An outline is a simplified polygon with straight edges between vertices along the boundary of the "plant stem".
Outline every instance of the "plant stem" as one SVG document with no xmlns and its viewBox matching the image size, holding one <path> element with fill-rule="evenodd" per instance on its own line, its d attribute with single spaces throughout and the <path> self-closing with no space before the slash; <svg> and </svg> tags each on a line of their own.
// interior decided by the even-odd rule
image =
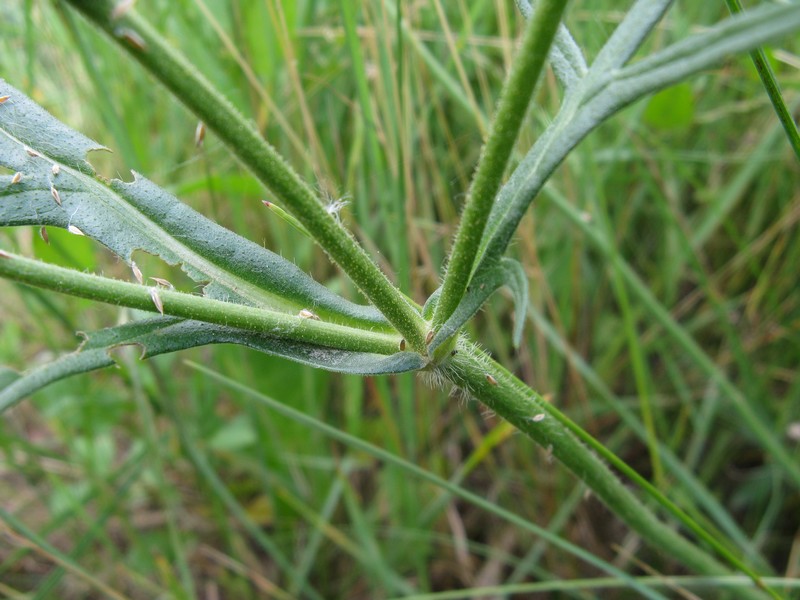
<svg viewBox="0 0 800 600">
<path fill-rule="evenodd" d="M 709 575 L 729 575 L 729 570 L 714 558 L 664 524 L 629 491 L 593 452 L 564 429 L 583 431 L 500 365 L 484 355 L 476 347 L 461 344 L 457 355 L 442 366 L 444 374 L 456 385 L 466 390 L 541 446 L 552 450 L 553 455 L 589 486 L 596 495 L 620 518 L 653 546 L 663 552 L 676 558 L 699 573 Z M 780 597 L 765 587 L 759 576 L 726 551 L 725 557 L 749 575 L 757 585 L 774 597 Z M 750 590 L 750 597 L 763 597 L 758 591 Z M 674 513 L 675 506 L 671 504 L 666 508 Z M 595 451 L 601 445 L 593 444 Z"/>
<path fill-rule="evenodd" d="M 142 64 L 185 105 L 204 122 L 253 173 L 297 218 L 317 242 L 404 337 L 413 350 L 424 351 L 425 325 L 419 314 L 357 242 L 328 211 L 313 191 L 263 137 L 211 83 L 184 57 L 168 45 L 162 36 L 133 10 L 115 19 L 111 18 L 115 3 L 108 0 L 65 0 L 85 15 Z"/>
<path fill-rule="evenodd" d="M 452 314 L 464 295 L 472 273 L 475 259 L 494 199 L 500 187 L 507 164 L 514 147 L 531 98 L 565 8 L 566 0 L 542 0 L 528 24 L 519 50 L 503 89 L 488 138 L 483 148 L 471 186 L 451 254 L 443 284 L 441 295 L 433 317 L 434 330 L 441 326 Z"/>
<path fill-rule="evenodd" d="M 162 288 L 154 288 L 76 271 L 0 251 L 0 277 L 74 296 L 179 317 L 259 332 L 280 339 L 286 339 L 345 350 L 390 355 L 399 351 L 400 336 L 369 331 L 234 303 L 221 301 Z M 154 293 L 160 303 L 160 309 L 156 304 Z"/>
</svg>

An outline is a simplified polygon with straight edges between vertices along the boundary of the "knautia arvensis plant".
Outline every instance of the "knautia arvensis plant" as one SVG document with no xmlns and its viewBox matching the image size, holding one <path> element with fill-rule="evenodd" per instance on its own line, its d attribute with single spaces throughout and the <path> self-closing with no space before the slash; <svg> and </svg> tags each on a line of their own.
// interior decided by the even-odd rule
<svg viewBox="0 0 800 600">
<path fill-rule="evenodd" d="M 370 303 L 356 304 L 332 292 L 285 259 L 207 219 L 138 173 L 130 183 L 98 176 L 86 155 L 103 147 L 59 122 L 8 82 L 0 82 L 0 164 L 11 174 L 0 176 L 0 226 L 15 226 L 56 227 L 98 241 L 130 265 L 133 281 L 122 281 L 31 260 L 7 249 L 0 250 L 0 277 L 52 291 L 146 311 L 155 315 L 88 334 L 80 350 L 15 377 L 0 392 L 0 410 L 6 410 L 39 389 L 61 378 L 113 365 L 108 349 L 137 344 L 144 358 L 214 343 L 235 343 L 322 369 L 365 376 L 419 371 L 437 385 L 448 385 L 503 417 L 584 481 L 594 494 L 650 544 L 700 574 L 722 576 L 738 570 L 753 579 L 753 587 L 738 589 L 742 597 L 776 596 L 745 561 L 637 473 L 463 335 L 464 326 L 501 286 L 510 289 L 516 303 L 513 339 L 519 345 L 528 303 L 528 278 L 520 263 L 504 255 L 525 212 L 568 153 L 599 125 L 633 102 L 715 65 L 732 54 L 745 52 L 800 29 L 800 6 L 791 3 L 760 6 L 740 16 L 732 17 L 637 60 L 630 60 L 672 4 L 661 0 L 640 0 L 631 7 L 590 65 L 562 21 L 566 0 L 540 0 L 533 9 L 525 1 L 518 4 L 527 20 L 468 189 L 440 288 L 421 306 L 395 285 L 349 231 L 340 213 L 352 197 L 329 198 L 303 179 L 247 119 L 157 29 L 132 1 L 66 0 L 69 9 L 78 12 L 138 62 L 198 119 L 193 142 L 198 149 L 212 133 L 270 193 L 263 205 L 320 246 Z M 509 174 L 508 170 L 537 85 L 547 65 L 552 67 L 563 93 L 558 113 Z M 728 381 L 716 382 L 731 399 L 731 406 L 765 450 L 785 470 L 795 487 L 800 486 L 800 467 L 791 453 Z M 167 280 L 145 274 L 132 256 L 141 250 L 180 267 L 202 290 L 202 296 L 178 291 Z M 656 503 L 692 535 L 693 540 L 659 518 L 637 497 L 640 492 Z M 609 465 L 639 487 L 636 494 L 610 470 Z M 644 595 L 658 595 L 630 580 Z M 626 578 L 605 562 L 608 572 Z"/>
</svg>

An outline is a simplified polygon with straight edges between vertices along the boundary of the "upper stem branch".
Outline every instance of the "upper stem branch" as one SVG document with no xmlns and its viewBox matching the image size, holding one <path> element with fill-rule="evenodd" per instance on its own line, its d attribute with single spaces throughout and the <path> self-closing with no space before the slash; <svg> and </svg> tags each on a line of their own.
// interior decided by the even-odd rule
<svg viewBox="0 0 800 600">
<path fill-rule="evenodd" d="M 528 24 L 518 53 L 503 89 L 489 136 L 483 148 L 466 203 L 451 254 L 440 298 L 433 317 L 434 329 L 440 327 L 452 314 L 464 295 L 472 273 L 475 259 L 494 198 L 499 190 L 508 161 L 514 147 L 532 95 L 548 54 L 566 4 L 566 0 L 542 0 Z"/>
</svg>

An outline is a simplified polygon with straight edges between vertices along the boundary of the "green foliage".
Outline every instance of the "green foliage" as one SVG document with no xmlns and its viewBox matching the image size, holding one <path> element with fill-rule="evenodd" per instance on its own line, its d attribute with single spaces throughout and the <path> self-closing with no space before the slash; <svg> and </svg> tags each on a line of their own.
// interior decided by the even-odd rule
<svg viewBox="0 0 800 600">
<path fill-rule="evenodd" d="M 644 115 L 645 121 L 654 127 L 665 130 L 680 129 L 686 129 L 693 121 L 695 116 L 694 111 L 695 104 L 692 89 L 688 82 L 671 87 L 656 94 L 648 103 Z"/>
<path fill-rule="evenodd" d="M 7 323 L 30 322 L 41 340 L 56 346 L 53 328 L 90 330 L 78 351 L 36 364 L 8 350 L 2 360 L 29 367 L 22 373 L 0 371 L 0 410 L 34 392 L 51 420 L 64 413 L 65 456 L 88 476 L 74 483 L 54 478 L 48 529 L 75 522 L 82 536 L 64 553 L 5 509 L 1 517 L 11 531 L 61 566 L 35 588 L 42 598 L 67 578 L 113 596 L 107 578 L 81 566 L 90 544 L 120 554 L 104 527 L 124 489 L 164 507 L 164 527 L 142 536 L 123 560 L 140 589 L 187 598 L 199 593 L 198 562 L 218 561 L 229 570 L 214 582 L 236 598 L 257 592 L 279 597 L 348 595 L 366 585 L 372 596 L 404 595 L 452 586 L 431 568 L 439 552 L 430 526 L 453 494 L 512 525 L 514 534 L 532 533 L 647 597 L 663 597 L 653 581 L 638 581 L 630 573 L 538 526 L 536 509 L 524 519 L 434 474 L 447 459 L 435 452 L 442 405 L 410 380 L 340 378 L 273 361 L 267 354 L 332 371 L 365 375 L 418 371 L 437 387 L 449 382 L 460 396 L 480 400 L 574 473 L 611 511 L 651 545 L 658 571 L 674 570 L 671 558 L 722 583 L 734 567 L 763 587 L 776 561 L 713 493 L 731 436 L 743 434 L 761 457 L 773 490 L 797 490 L 800 474 L 791 448 L 773 430 L 789 424 L 792 403 L 766 404 L 777 387 L 750 363 L 750 341 L 727 321 L 732 311 L 787 306 L 780 259 L 758 268 L 759 235 L 777 235 L 769 220 L 792 226 L 785 210 L 761 203 L 741 231 L 733 209 L 774 153 L 776 135 L 766 136 L 743 170 L 717 198 L 690 162 L 674 161 L 676 172 L 656 173 L 638 135 L 658 149 L 658 128 L 678 139 L 693 121 L 716 107 L 701 85 L 669 85 L 800 28 L 798 5 L 763 5 L 732 19 L 699 12 L 717 23 L 674 41 L 649 39 L 671 3 L 637 1 L 588 64 L 569 30 L 558 22 L 564 2 L 519 3 L 535 53 L 511 60 L 509 27 L 498 5 L 436 6 L 435 19 L 419 29 L 403 4 L 343 5 L 329 13 L 319 3 L 198 3 L 196 10 L 73 0 L 56 3 L 61 19 L 50 26 L 74 40 L 97 98 L 98 114 L 79 126 L 99 139 L 113 138 L 124 159 L 86 153 L 100 146 L 44 112 L 38 85 L 47 87 L 29 44 L 25 94 L 3 82 L 0 97 L 0 225 L 64 228 L 48 248 L 23 234 L 3 237 L 0 277 L 49 291 L 18 288 L 27 305 L 9 304 Z M 77 8 L 164 85 L 208 130 L 202 152 L 186 150 L 195 124 L 134 69 L 135 95 L 118 75 L 130 65 L 114 57 L 71 8 Z M 199 512 L 217 526 L 225 542 L 195 550 L 198 533 L 181 527 L 187 500 L 173 470 L 178 454 L 209 493 Z M 465 325 L 506 364 L 544 390 L 584 401 L 583 381 L 608 404 L 571 420 L 461 335 Z M 705 271 L 718 257 L 721 226 L 755 284 L 746 306 L 737 300 L 742 275 L 721 281 Z M 509 586 L 527 576 L 565 579 L 539 562 L 544 546 L 508 563 L 490 546 L 470 545 L 469 552 L 506 565 Z M 484 441 L 453 481 L 485 463 L 491 480 L 506 482 L 489 451 L 512 431 L 501 424 L 486 434 L 467 419 L 467 428 Z M 59 379 L 117 364 L 125 385 L 99 408 L 91 401 L 109 376 L 53 384 Z M 444 253 L 454 210 L 448 198 L 474 188 L 469 176 L 477 160 L 480 185 L 467 198 L 451 258 Z M 712 308 L 689 320 L 681 319 L 679 300 L 688 280 L 698 286 Z M 632 434 L 646 444 L 650 459 L 630 467 L 612 451 Z M 48 294 L 52 290 L 135 310 L 89 313 Z M 617 112 L 660 89 L 642 112 L 626 112 L 621 136 L 606 128 L 577 145 Z M 260 205 L 261 191 L 230 163 L 235 156 L 280 203 L 276 220 Z M 174 281 L 176 264 L 189 276 L 185 292 L 143 284 L 145 274 Z M 133 412 L 139 424 L 129 448 L 108 433 Z M 179 350 L 232 376 L 239 384 L 197 365 L 188 374 L 172 354 Z M 562 98 L 550 125 L 543 101 L 525 124 L 529 96 Z M 615 467 L 673 522 L 665 523 L 603 464 Z M 337 573 L 342 555 L 362 572 L 320 585 L 325 567 Z M 136 175 L 131 184 L 97 174 L 135 166 L 166 187 Z M 493 91 L 506 71 L 513 103 L 501 102 L 491 122 Z M 530 236 L 523 216 L 536 197 L 549 200 Z M 562 92 L 548 79 L 533 93 L 551 37 L 550 60 Z M 93 239 L 129 265 L 134 275 L 101 256 L 87 255 Z M 252 550 L 269 559 L 271 574 L 247 576 Z M 678 191 L 689 184 L 705 206 L 691 216 Z M 764 507 L 763 485 L 740 491 L 738 503 Z M 2 334 L 5 346 L 25 347 L 34 341 L 9 325 Z M 424 511 L 427 489 L 409 485 L 408 476 L 420 477 L 442 494 Z M 403 544 L 377 528 L 386 518 L 397 533 L 427 532 Z M 597 426 L 608 412 L 629 427 L 607 436 Z M 286 409 L 252 389 L 263 385 L 303 412 Z M 640 417 L 603 382 L 616 381 L 615 392 L 639 396 Z M 515 305 L 512 318 L 492 292 L 508 286 Z M 14 435 L 3 450 L 46 453 Z M 534 473 L 528 449 L 510 442 L 504 452 L 521 447 L 520 473 Z M 728 405 L 735 429 L 711 436 Z M 314 240 L 342 271 L 333 275 L 309 243 Z M 385 463 L 370 487 L 354 483 L 379 466 L 360 451 Z M 441 27 L 445 52 L 419 35 Z M 255 349 L 259 355 L 209 348 L 222 342 Z M 557 502 L 565 523 L 580 496 Z M 27 40 L 35 39 L 31 3 L 24 10 Z M 527 314 L 537 327 L 532 339 L 521 340 Z M 498 36 L 498 49 L 476 49 L 476 41 Z M 620 188 L 633 190 L 629 203 L 610 202 Z M 584 341 L 583 327 L 595 319 L 600 334 Z M 351 281 L 371 305 L 351 303 Z M 230 389 L 261 404 L 261 408 L 227 397 Z M 356 449 L 342 456 L 326 435 Z M 17 562 L 14 554 L 0 561 L 0 577 Z M 344 28 L 308 34 L 337 18 Z M 478 160 L 478 134 L 489 131 L 486 149 Z M 764 596 L 739 581 L 738 596 Z M 768 531 L 779 511 L 773 509 L 757 531 Z M 33 246 L 44 263 L 21 257 Z M 570 346 L 573 341 L 593 359 L 589 364 Z M 435 277 L 449 259 L 443 288 Z M 216 545 L 242 561 L 225 562 Z M 195 211 L 174 196 L 205 204 Z M 510 156 L 512 173 L 497 192 Z M 162 357 L 139 367 L 137 357 Z M 654 485 L 638 474 L 652 468 Z M 388 453 L 357 438 L 375 439 Z M 680 523 L 694 538 L 675 532 Z M 573 368 L 582 376 L 575 392 Z"/>
</svg>

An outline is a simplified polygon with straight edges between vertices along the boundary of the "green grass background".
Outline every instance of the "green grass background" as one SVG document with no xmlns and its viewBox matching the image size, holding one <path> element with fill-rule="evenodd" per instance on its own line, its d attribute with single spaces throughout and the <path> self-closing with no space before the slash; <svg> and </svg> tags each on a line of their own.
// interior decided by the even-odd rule
<svg viewBox="0 0 800 600">
<path fill-rule="evenodd" d="M 556 597 L 593 597 L 591 582 L 568 592 L 564 581 L 596 577 L 600 571 L 483 509 L 454 498 L 432 483 L 283 415 L 187 363 L 191 360 L 357 438 L 369 441 L 544 527 L 634 574 L 683 574 L 681 567 L 644 545 L 557 463 L 478 404 L 429 387 L 413 375 L 365 379 L 321 372 L 235 347 L 213 347 L 138 363 L 135 352 L 119 351 L 119 368 L 54 384 L 0 420 L 0 596 L 34 598 L 147 598 L 386 597 L 553 579 Z M 800 170 L 748 57 L 740 57 L 628 109 L 595 132 L 573 152 L 524 220 L 511 252 L 524 263 L 532 285 L 529 318 L 522 348 L 511 349 L 511 300 L 499 293 L 469 328 L 484 347 L 709 527 L 723 532 L 761 573 L 800 578 L 800 496 L 731 413 L 729 400 L 680 339 L 690 335 L 715 371 L 727 377 L 800 457 L 800 267 Z M 329 201 L 349 200 L 339 214 L 404 289 L 422 303 L 437 282 L 480 146 L 522 23 L 512 2 L 500 0 L 401 2 L 409 27 L 398 37 L 395 1 L 139 0 L 137 7 L 210 78 Z M 13 0 L 0 6 L 0 74 L 65 122 L 113 150 L 90 157 L 100 174 L 130 179 L 129 169 L 138 170 L 211 218 L 289 258 L 337 291 L 358 298 L 351 285 L 302 234 L 263 208 L 264 192 L 211 134 L 195 148 L 195 120 L 136 65 L 58 2 Z M 0 281 L 0 364 L 21 370 L 76 348 L 75 332 L 108 326 L 133 317 L 128 311 L 45 294 Z M 1 244 L 52 262 L 130 280 L 128 268 L 89 240 L 50 229 L 48 247 L 28 228 L 0 231 Z M 590 60 L 623 14 L 618 2 L 574 2 L 567 21 Z M 641 51 L 655 49 L 726 16 L 724 3 L 678 3 Z M 800 44 L 793 39 L 768 52 L 791 109 L 800 103 Z M 518 147 L 521 157 L 555 112 L 561 91 L 550 73 L 540 88 Z M 143 270 L 190 290 L 191 282 L 150 256 L 136 257 Z M 678 462 L 658 461 L 647 449 L 645 430 L 674 452 Z M 673 318 L 668 328 L 653 317 L 653 302 Z M 630 591 L 605 591 L 603 597 L 630 597 Z"/>
</svg>

